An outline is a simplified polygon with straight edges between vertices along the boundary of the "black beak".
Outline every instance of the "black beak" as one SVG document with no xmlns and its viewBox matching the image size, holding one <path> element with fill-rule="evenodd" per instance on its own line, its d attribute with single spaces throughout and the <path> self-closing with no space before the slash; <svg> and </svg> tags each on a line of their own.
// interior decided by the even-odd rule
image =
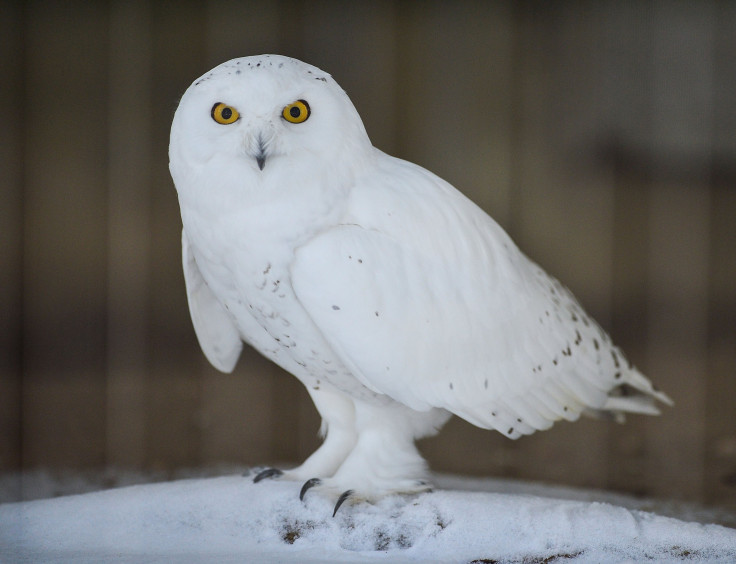
<svg viewBox="0 0 736 564">
<path fill-rule="evenodd" d="M 266 148 L 262 138 L 259 135 L 258 142 L 258 152 L 255 157 L 259 168 L 261 171 L 264 169 L 266 160 Z"/>
</svg>

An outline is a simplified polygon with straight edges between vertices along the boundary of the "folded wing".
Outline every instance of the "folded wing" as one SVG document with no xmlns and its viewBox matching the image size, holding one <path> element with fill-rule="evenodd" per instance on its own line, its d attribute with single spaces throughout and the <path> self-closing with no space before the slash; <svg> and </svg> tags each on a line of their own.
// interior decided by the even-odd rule
<svg viewBox="0 0 736 564">
<path fill-rule="evenodd" d="M 342 224 L 324 232 L 297 251 L 291 278 L 298 298 L 335 351 L 365 385 L 415 409 L 444 408 L 483 428 L 494 428 L 512 438 L 550 427 L 556 419 L 574 420 L 583 412 L 600 411 L 658 413 L 652 399 L 670 400 L 634 369 L 604 332 L 584 311 L 567 290 L 523 255 L 504 232 L 492 219 L 444 181 L 415 165 L 383 155 L 380 170 L 354 189 L 350 213 Z"/>
</svg>

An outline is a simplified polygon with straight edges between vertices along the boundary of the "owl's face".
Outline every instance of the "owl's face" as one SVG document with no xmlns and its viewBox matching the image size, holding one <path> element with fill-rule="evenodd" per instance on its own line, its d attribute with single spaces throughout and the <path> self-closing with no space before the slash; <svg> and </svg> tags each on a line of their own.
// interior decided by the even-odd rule
<svg viewBox="0 0 736 564">
<path fill-rule="evenodd" d="M 333 176 L 340 173 L 340 164 L 348 154 L 353 170 L 361 154 L 369 154 L 371 145 L 359 116 L 346 94 L 327 73 L 294 59 L 273 55 L 233 59 L 217 67 L 194 82 L 182 97 L 172 125 L 170 149 L 170 167 L 177 186 L 181 190 L 179 178 L 191 179 L 199 175 L 217 175 L 223 182 L 257 187 L 268 180 L 279 179 L 279 184 L 319 174 Z"/>
</svg>

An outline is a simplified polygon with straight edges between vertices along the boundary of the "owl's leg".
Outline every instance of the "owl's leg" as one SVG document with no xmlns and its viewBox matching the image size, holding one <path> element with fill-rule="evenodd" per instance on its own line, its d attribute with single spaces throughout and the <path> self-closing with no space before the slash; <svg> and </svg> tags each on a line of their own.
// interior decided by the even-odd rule
<svg viewBox="0 0 736 564">
<path fill-rule="evenodd" d="M 355 408 L 358 439 L 353 449 L 331 478 L 310 480 L 302 489 L 302 498 L 308 489 L 320 491 L 338 499 L 335 512 L 346 499 L 375 501 L 387 495 L 418 493 L 432 489 L 428 479 L 428 469 L 426 463 L 414 445 L 414 439 L 436 433 L 449 417 L 449 413 L 443 410 L 435 409 L 425 412 L 417 412 L 395 402 L 377 405 L 355 400 Z"/>
<path fill-rule="evenodd" d="M 323 384 L 318 390 L 308 388 L 310 395 L 322 418 L 322 432 L 325 436 L 323 444 L 313 453 L 308 457 L 304 463 L 294 469 L 283 471 L 271 468 L 262 471 L 255 477 L 255 481 L 277 477 L 284 479 L 302 481 L 316 477 L 329 477 L 333 475 L 343 462 L 355 445 L 357 438 L 355 427 L 355 411 L 353 401 L 347 396 L 335 389 L 331 389 Z"/>
</svg>

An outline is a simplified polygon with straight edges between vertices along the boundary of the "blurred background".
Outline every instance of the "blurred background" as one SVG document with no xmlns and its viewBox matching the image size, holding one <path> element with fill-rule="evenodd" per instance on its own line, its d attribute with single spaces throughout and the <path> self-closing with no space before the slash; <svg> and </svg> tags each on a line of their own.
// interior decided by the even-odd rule
<svg viewBox="0 0 736 564">
<path fill-rule="evenodd" d="M 351 96 L 376 147 L 429 168 L 472 198 L 503 226 L 529 256 L 567 284 L 634 362 L 677 402 L 659 418 L 630 417 L 626 426 L 587 419 L 514 441 L 453 418 L 440 435 L 419 444 L 435 471 L 536 480 L 736 508 L 736 33 L 736 3 L 723 1 L 597 2 L 130 1 L 70 2 L 2 2 L 0 15 L 0 471 L 101 472 L 117 469 L 173 475 L 180 469 L 300 462 L 318 445 L 319 417 L 299 382 L 248 349 L 232 376 L 212 370 L 199 350 L 189 318 L 180 263 L 180 217 L 167 159 L 169 127 L 179 97 L 194 79 L 225 59 L 268 52 L 294 56 L 329 71 Z M 20 479 L 13 498 L 26 496 Z"/>
</svg>

